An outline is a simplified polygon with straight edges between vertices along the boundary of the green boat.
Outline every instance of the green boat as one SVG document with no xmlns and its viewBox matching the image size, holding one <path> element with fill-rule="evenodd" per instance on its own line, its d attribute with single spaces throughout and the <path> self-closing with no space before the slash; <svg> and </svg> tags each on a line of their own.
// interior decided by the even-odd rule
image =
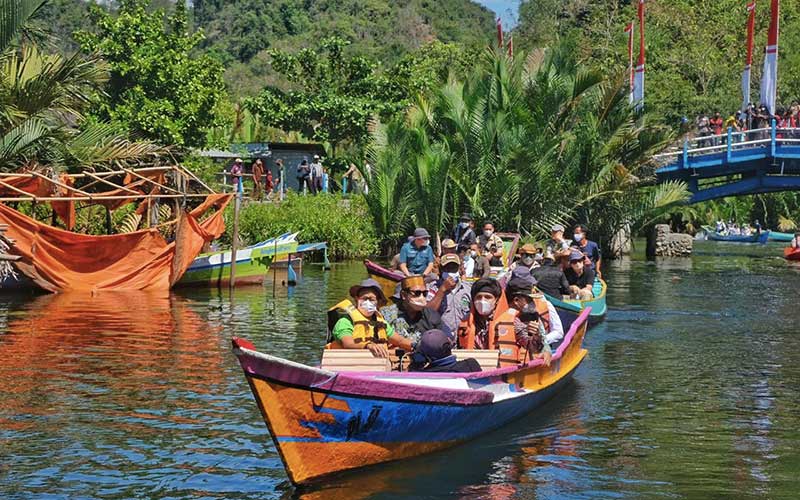
<svg viewBox="0 0 800 500">
<path fill-rule="evenodd" d="M 296 239 L 297 233 L 287 233 L 276 238 L 270 239 L 252 246 L 238 249 L 236 255 L 236 284 L 262 284 L 274 259 L 282 257 L 297 252 L 298 246 Z M 199 286 L 208 287 L 222 286 L 230 282 L 231 258 L 231 250 L 201 254 L 194 260 L 176 286 L 183 287 Z"/>
<path fill-rule="evenodd" d="M 595 324 L 603 320 L 607 312 L 606 296 L 607 286 L 605 282 L 601 279 L 597 278 L 593 285 L 594 298 L 587 300 L 566 300 L 548 295 L 544 296 L 554 305 L 559 314 L 559 316 L 565 324 L 571 324 L 580 314 L 586 307 L 591 307 L 589 322 Z"/>
</svg>

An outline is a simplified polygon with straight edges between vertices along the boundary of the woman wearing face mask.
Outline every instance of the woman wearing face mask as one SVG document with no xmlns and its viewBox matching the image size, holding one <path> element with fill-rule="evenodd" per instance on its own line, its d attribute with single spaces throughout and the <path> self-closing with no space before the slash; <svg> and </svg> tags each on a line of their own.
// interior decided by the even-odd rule
<svg viewBox="0 0 800 500">
<path fill-rule="evenodd" d="M 386 300 L 379 284 L 370 278 L 350 288 L 350 295 L 356 302 L 345 301 L 334 307 L 331 311 L 339 317 L 332 329 L 333 343 L 331 347 L 349 349 L 367 349 L 376 357 L 389 357 L 388 344 L 408 351 L 412 351 L 412 343 L 407 339 L 396 333 L 393 327 L 387 323 L 382 314 L 378 311 L 378 307 L 385 305 Z"/>
<path fill-rule="evenodd" d="M 418 275 L 405 277 L 398 285 L 395 294 L 392 298 L 394 303 L 380 310 L 387 323 L 394 329 L 396 335 L 400 335 L 413 343 L 418 342 L 422 334 L 426 331 L 434 329 L 443 331 L 452 336 L 450 329 L 442 321 L 440 314 L 433 309 L 428 307 L 428 290 L 423 277 Z"/>
<path fill-rule="evenodd" d="M 522 266 L 530 270 L 540 265 L 537 262 L 537 256 L 541 256 L 539 250 L 533 244 L 527 243 L 521 247 L 519 251 L 519 258 L 512 264 L 511 269 L 512 271 L 518 267 Z"/>
<path fill-rule="evenodd" d="M 462 322 L 459 328 L 457 341 L 460 349 L 497 349 L 496 342 L 497 320 L 505 311 L 508 307 L 502 297 L 502 290 L 496 279 L 485 278 L 477 281 L 472 285 L 471 293 L 472 307 L 468 318 Z"/>
</svg>

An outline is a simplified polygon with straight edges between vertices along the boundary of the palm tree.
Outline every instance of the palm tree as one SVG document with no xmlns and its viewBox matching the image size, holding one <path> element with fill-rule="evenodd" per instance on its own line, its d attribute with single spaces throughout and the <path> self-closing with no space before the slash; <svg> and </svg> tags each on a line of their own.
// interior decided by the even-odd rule
<svg viewBox="0 0 800 500">
<path fill-rule="evenodd" d="M 137 161 L 163 153 L 164 149 L 148 142 L 128 140 L 126 132 L 108 124 L 87 122 L 82 115 L 94 96 L 102 95 L 102 86 L 108 79 L 107 66 L 96 56 L 83 57 L 79 54 L 69 57 L 43 54 L 33 42 L 21 46 L 13 45 L 24 32 L 26 24 L 45 1 L 0 0 L 0 69 L 0 163 L 3 170 L 9 171 L 24 167 L 44 166 L 56 170 L 63 170 L 69 167 L 100 167 Z"/>
</svg>

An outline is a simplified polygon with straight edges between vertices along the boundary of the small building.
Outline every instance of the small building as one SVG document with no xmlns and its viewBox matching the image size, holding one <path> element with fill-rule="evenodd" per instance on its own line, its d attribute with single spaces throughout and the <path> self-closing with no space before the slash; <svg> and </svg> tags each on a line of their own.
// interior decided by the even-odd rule
<svg viewBox="0 0 800 500">
<path fill-rule="evenodd" d="M 251 166 L 257 159 L 261 159 L 265 168 L 272 172 L 273 177 L 276 187 L 281 175 L 276 166 L 276 160 L 282 159 L 284 164 L 286 188 L 297 191 L 299 186 L 296 176 L 296 168 L 303 159 L 307 159 L 311 164 L 314 154 L 324 158 L 325 151 L 321 144 L 309 143 L 286 143 L 272 142 L 270 143 L 258 143 L 232 144 L 229 151 L 215 149 L 200 151 L 200 156 L 211 158 L 216 161 L 223 164 L 219 175 L 222 182 L 226 184 L 231 181 L 227 174 L 236 158 L 243 158 L 245 173 L 251 173 Z"/>
</svg>

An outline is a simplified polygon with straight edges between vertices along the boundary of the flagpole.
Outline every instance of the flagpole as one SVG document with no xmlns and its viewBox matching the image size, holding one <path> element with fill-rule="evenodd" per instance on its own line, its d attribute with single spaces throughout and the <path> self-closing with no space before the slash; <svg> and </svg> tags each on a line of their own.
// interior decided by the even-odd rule
<svg viewBox="0 0 800 500">
<path fill-rule="evenodd" d="M 776 109 L 777 82 L 778 74 L 778 56 L 779 34 L 779 22 L 780 0 L 771 0 L 771 17 L 769 29 L 767 46 L 765 52 L 764 66 L 761 85 L 761 93 L 760 97 L 762 105 L 766 106 L 770 114 L 774 116 Z"/>
<path fill-rule="evenodd" d="M 630 22 L 626 27 L 624 31 L 628 36 L 628 55 L 629 91 L 629 102 L 633 105 L 634 99 L 634 77 L 633 54 L 633 38 L 634 22 Z"/>
<path fill-rule="evenodd" d="M 503 31 L 502 26 L 501 19 L 498 17 L 496 20 L 497 36 L 498 46 L 501 50 L 504 46 Z"/>
<path fill-rule="evenodd" d="M 645 63 L 646 59 L 645 50 L 645 0 L 639 0 L 638 11 L 640 42 L 639 52 L 637 65 L 635 71 L 634 100 L 637 111 L 641 111 L 644 107 Z"/>
<path fill-rule="evenodd" d="M 747 5 L 748 18 L 747 25 L 747 39 L 746 62 L 742 77 L 742 89 L 743 99 L 741 108 L 744 113 L 747 110 L 751 101 L 750 92 L 751 94 L 751 69 L 753 56 L 754 38 L 755 14 L 756 4 L 755 0 Z"/>
</svg>

